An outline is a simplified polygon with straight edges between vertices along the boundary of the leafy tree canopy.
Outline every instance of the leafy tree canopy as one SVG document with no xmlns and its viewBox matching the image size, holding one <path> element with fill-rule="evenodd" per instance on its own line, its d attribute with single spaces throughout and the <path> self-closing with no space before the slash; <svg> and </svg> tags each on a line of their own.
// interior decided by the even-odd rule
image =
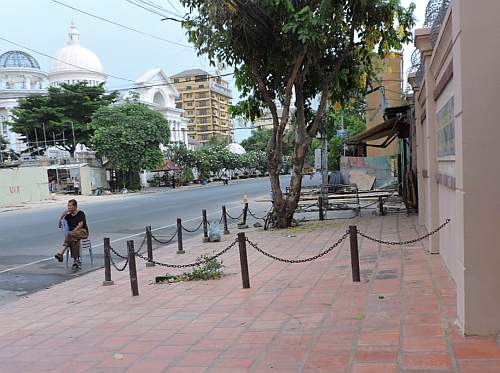
<svg viewBox="0 0 500 373">
<path fill-rule="evenodd" d="M 75 150 L 75 144 L 83 144 L 90 147 L 93 130 L 89 125 L 92 116 L 95 111 L 112 103 L 116 100 L 116 93 L 105 94 L 104 85 L 90 86 L 85 83 L 78 83 L 73 85 L 63 84 L 59 87 L 49 87 L 47 95 L 32 95 L 19 100 L 19 105 L 14 109 L 12 125 L 14 131 L 26 137 L 29 146 L 27 150 L 32 154 L 45 152 L 47 147 L 55 145 L 60 148 L 69 151 L 72 155 Z"/>
<path fill-rule="evenodd" d="M 183 25 L 187 29 L 190 40 L 201 54 L 207 55 L 212 65 L 223 64 L 234 68 L 236 84 L 243 98 L 239 113 L 253 118 L 261 114 L 263 107 L 269 109 L 273 118 L 273 127 L 267 150 L 270 179 L 275 198 L 274 204 L 280 227 L 290 226 L 299 199 L 302 178 L 301 173 L 307 151 L 323 120 L 327 102 L 344 101 L 366 86 L 367 81 L 374 75 L 371 60 L 374 52 L 383 55 L 393 50 L 401 50 L 403 43 L 411 41 L 411 28 L 414 23 L 413 15 L 414 3 L 408 8 L 401 7 L 399 0 L 258 0 L 252 1 L 230 0 L 180 0 L 191 11 Z M 279 177 L 283 159 L 284 133 L 289 121 L 292 99 L 296 108 L 297 124 L 295 128 L 292 177 L 290 183 L 290 192 L 286 197 L 282 194 Z M 278 115 L 277 100 L 283 110 Z"/>
<path fill-rule="evenodd" d="M 151 170 L 163 163 L 163 154 L 160 148 L 160 144 L 168 144 L 170 137 L 170 129 L 167 120 L 159 113 L 140 103 L 134 102 L 127 102 L 121 105 L 102 107 L 93 115 L 90 125 L 95 132 L 91 142 L 98 154 L 107 158 L 118 170 L 126 172 L 135 172 L 143 170 Z"/>
</svg>

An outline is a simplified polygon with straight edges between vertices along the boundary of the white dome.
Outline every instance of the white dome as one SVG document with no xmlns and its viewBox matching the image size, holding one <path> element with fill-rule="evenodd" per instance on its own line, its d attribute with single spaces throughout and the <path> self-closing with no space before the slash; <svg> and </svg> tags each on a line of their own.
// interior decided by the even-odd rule
<svg viewBox="0 0 500 373">
<path fill-rule="evenodd" d="M 246 154 L 246 150 L 239 144 L 235 143 L 228 144 L 226 148 L 232 153 L 241 155 Z"/>
<path fill-rule="evenodd" d="M 56 54 L 49 72 L 49 79 L 52 85 L 59 83 L 74 83 L 83 81 L 87 81 L 91 84 L 98 84 L 106 81 L 106 75 L 103 70 L 103 67 L 100 60 L 96 54 L 90 50 L 81 46 L 79 39 L 79 33 L 73 23 L 70 28 L 68 45 L 59 50 Z"/>
</svg>

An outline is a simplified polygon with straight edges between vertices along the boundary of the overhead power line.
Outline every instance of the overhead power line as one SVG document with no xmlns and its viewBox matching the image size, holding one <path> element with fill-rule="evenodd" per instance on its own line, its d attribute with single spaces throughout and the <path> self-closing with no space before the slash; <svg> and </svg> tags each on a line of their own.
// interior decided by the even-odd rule
<svg viewBox="0 0 500 373">
<path fill-rule="evenodd" d="M 67 62 L 58 58 L 16 42 L 5 38 L 0 35 L 0 39 L 8 43 L 27 50 L 40 55 L 76 68 L 78 69 L 95 73 L 95 70 L 90 69 Z M 132 87 L 115 89 L 114 91 L 127 90 L 165 86 L 175 86 L 175 83 L 166 82 L 164 83 L 154 84 L 134 86 Z M 221 78 L 227 76 L 233 75 L 233 73 L 227 73 L 223 74 L 216 74 L 218 75 L 207 74 L 207 78 L 198 79 L 199 82 L 206 81 L 210 80 L 210 78 Z M 137 82 L 133 79 L 126 78 L 117 75 L 106 73 L 107 76 L 117 79 L 133 83 Z M 13 98 L 23 98 L 26 96 L 20 96 L 18 97 L 10 97 Z"/>
<path fill-rule="evenodd" d="M 43 56 L 54 60 L 76 68 L 94 73 L 97 71 L 90 69 L 79 66 L 68 62 L 57 58 L 47 54 L 31 48 L 16 42 L 10 40 L 0 36 L 0 40 L 2 40 L 13 45 L 23 48 L 32 52 Z M 110 74 L 106 74 L 110 77 L 121 80 L 132 82 L 134 82 L 134 80 L 114 75 Z"/>
<path fill-rule="evenodd" d="M 86 11 L 77 8 L 65 3 L 58 0 L 49 0 L 55 3 L 68 8 L 86 15 L 117 26 L 127 30 L 135 32 L 139 34 L 153 38 L 167 43 L 179 46 L 195 50 L 191 45 L 184 44 L 169 40 L 159 36 L 146 32 L 137 29 L 108 19 Z"/>
<path fill-rule="evenodd" d="M 166 14 L 172 15 L 179 18 L 179 14 L 174 13 L 158 5 L 151 1 L 143 0 L 126 0 L 127 2 L 143 9 L 161 17 L 166 17 Z M 185 18 L 181 15 L 180 16 L 181 18 Z"/>
</svg>

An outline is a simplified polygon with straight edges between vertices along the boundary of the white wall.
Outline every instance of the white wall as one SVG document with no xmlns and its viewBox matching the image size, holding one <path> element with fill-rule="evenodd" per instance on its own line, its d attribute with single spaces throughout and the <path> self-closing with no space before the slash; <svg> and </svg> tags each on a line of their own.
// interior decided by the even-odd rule
<svg viewBox="0 0 500 373">
<path fill-rule="evenodd" d="M 18 204 L 18 203 L 40 201 L 49 198 L 48 179 L 46 167 L 19 167 L 21 168 L 0 169 L 0 207 Z"/>
</svg>

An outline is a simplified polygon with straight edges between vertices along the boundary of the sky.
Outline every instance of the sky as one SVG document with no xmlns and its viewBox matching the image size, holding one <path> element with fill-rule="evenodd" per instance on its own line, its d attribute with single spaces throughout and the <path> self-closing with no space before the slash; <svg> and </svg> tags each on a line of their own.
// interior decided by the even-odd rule
<svg viewBox="0 0 500 373">
<path fill-rule="evenodd" d="M 161 21 L 161 17 L 133 4 L 128 0 L 55 0 L 84 11 L 140 31 L 156 36 L 155 38 L 124 29 L 58 4 L 53 0 L 0 0 L 0 13 L 1 17 L 0 38 L 6 39 L 50 56 L 54 56 L 59 49 L 65 46 L 68 38 L 67 34 L 72 20 L 80 31 L 80 41 L 82 45 L 96 53 L 100 59 L 106 73 L 123 79 L 108 77 L 107 89 L 127 87 L 144 72 L 153 68 L 162 68 L 169 76 L 186 69 L 200 68 L 215 74 L 215 68 L 210 66 L 206 58 L 197 56 L 195 50 L 190 47 L 185 32 L 177 21 Z M 33 55 L 44 70 L 48 70 L 53 60 L 25 48 L 0 40 L 0 54 L 13 49 L 23 50 Z M 185 13 L 177 0 L 147 0 L 156 4 L 171 12 L 170 16 L 174 17 L 177 12 Z M 416 15 L 418 28 L 423 22 L 427 0 L 414 0 L 417 4 Z M 405 71 L 410 65 L 410 57 L 414 48 L 412 44 L 405 47 Z M 235 130 L 237 143 L 250 134 L 250 130 Z M 232 80 L 228 78 L 233 89 L 233 103 L 239 99 Z M 176 45 L 157 38 L 164 39 L 187 46 Z M 411 0 L 402 0 L 403 5 L 411 4 Z"/>
</svg>

